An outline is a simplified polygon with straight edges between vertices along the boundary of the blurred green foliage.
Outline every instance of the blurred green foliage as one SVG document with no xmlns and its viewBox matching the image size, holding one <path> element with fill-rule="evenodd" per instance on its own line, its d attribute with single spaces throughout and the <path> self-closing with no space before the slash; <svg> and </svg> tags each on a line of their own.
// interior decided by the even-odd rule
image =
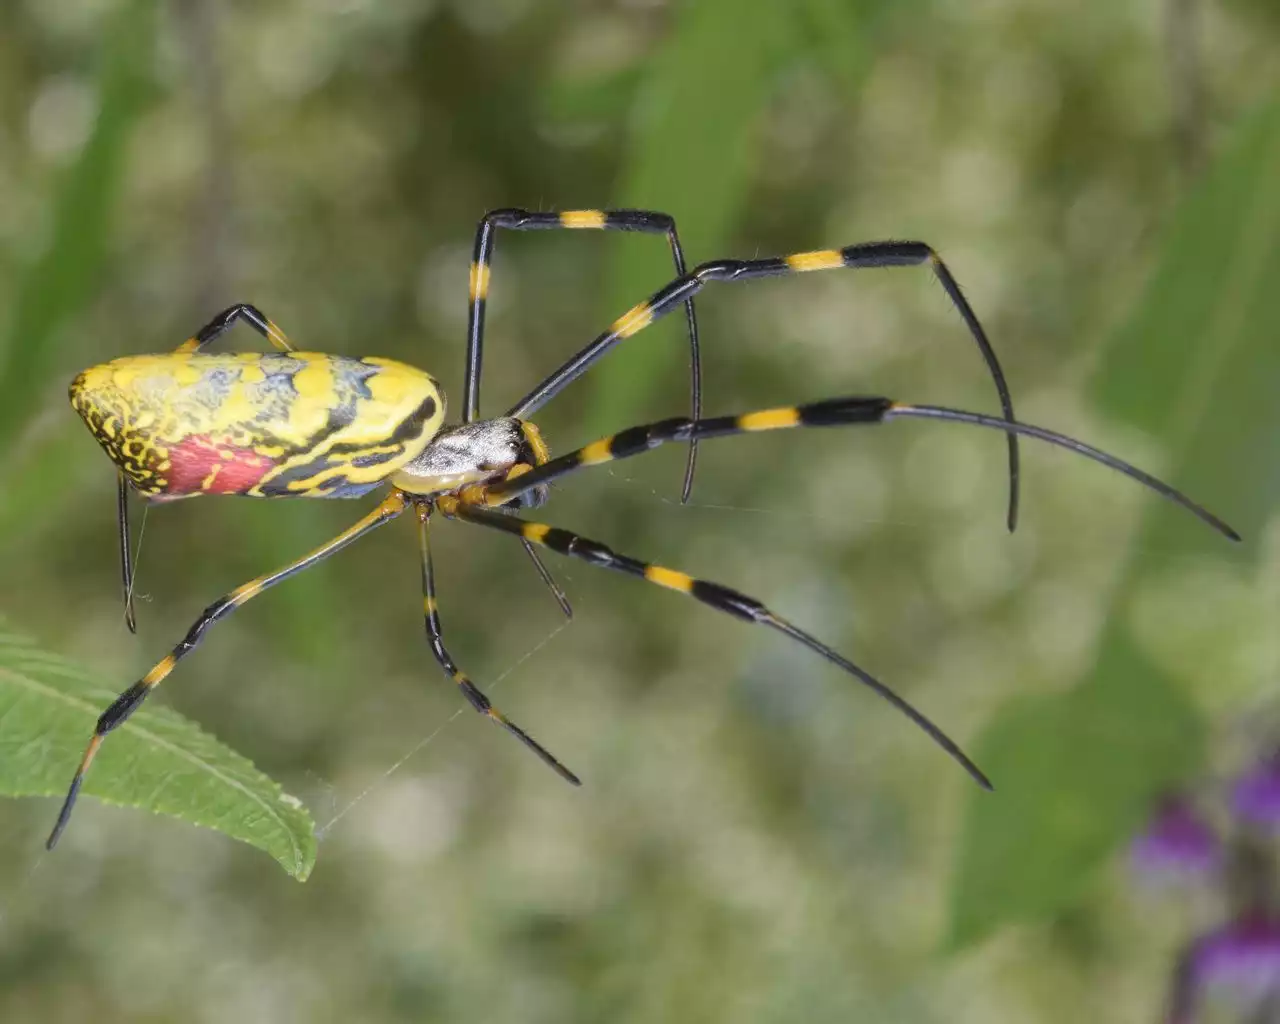
<svg viewBox="0 0 1280 1024">
<path fill-rule="evenodd" d="M 759 119 L 787 71 L 826 58 L 836 84 L 850 89 L 863 69 L 858 6 L 811 0 L 792 5 L 742 4 L 734 0 L 708 0 L 679 7 L 668 34 L 648 60 L 631 95 L 624 168 L 610 201 L 622 206 L 681 210 L 680 227 L 685 245 L 695 252 L 721 252 L 748 202 L 758 157 Z M 600 366 L 583 426 L 603 434 L 619 421 L 641 418 L 659 393 L 672 361 L 649 337 Z M 606 301 L 598 312 L 606 324 L 636 303 L 637 281 L 663 282 L 671 276 L 669 263 L 660 263 L 655 247 L 630 246 L 612 259 L 603 291 Z"/>
<path fill-rule="evenodd" d="M 1226 545 L 1170 509 L 1154 507 L 1147 513 L 1110 600 L 1096 665 L 1081 686 L 1065 694 L 1014 701 L 985 731 L 977 749 L 984 764 L 1003 781 L 1000 800 L 972 799 L 953 900 L 952 942 L 972 942 L 1005 923 L 1046 918 L 1071 906 L 1103 858 L 1139 828 L 1157 797 L 1177 784 L 1190 785 L 1203 770 L 1210 725 L 1171 678 L 1134 643 L 1129 607 L 1142 588 L 1162 585 L 1170 549 L 1227 558 Z M 1179 209 L 1162 248 L 1161 261 L 1138 306 L 1106 350 L 1094 385 L 1106 410 L 1170 439 L 1170 479 L 1189 493 L 1212 495 L 1247 539 L 1262 536 L 1280 493 L 1264 468 L 1279 447 L 1280 313 L 1274 304 L 1273 283 L 1280 274 L 1280 102 L 1272 102 L 1246 120 L 1220 160 Z M 1256 542 L 1238 547 L 1248 565 L 1256 565 L 1261 549 Z"/>
<path fill-rule="evenodd" d="M 893 713 L 801 652 L 665 594 L 572 564 L 555 566 L 579 612 L 568 629 L 514 547 L 461 526 L 439 530 L 442 611 L 452 651 L 471 676 L 587 781 L 574 792 L 460 705 L 421 642 L 415 559 L 407 532 L 389 528 L 220 625 L 164 688 L 164 699 L 300 794 L 322 825 L 318 867 L 307 887 L 290 885 L 264 857 L 201 829 L 86 801 L 55 855 L 40 853 L 56 801 L 6 801 L 0 1011 L 3 1020 L 738 1020 L 1051 1021 L 1152 1018 L 1181 926 L 1136 898 L 1112 849 L 1142 793 L 1203 763 L 1222 774 L 1274 735 L 1280 528 L 1274 515 L 1275 333 L 1264 284 L 1275 277 L 1274 188 L 1249 191 L 1268 167 L 1259 105 L 1280 89 L 1279 27 L 1266 3 L 1202 4 L 1203 121 L 1190 127 L 1214 171 L 1196 190 L 1179 163 L 1162 10 L 1146 5 L 796 3 L 281 0 L 249 5 L 197 0 L 0 4 L 0 305 L 34 325 L 1 342 L 0 610 L 45 649 L 73 654 L 106 693 L 137 679 L 216 595 L 296 555 L 357 518 L 355 503 L 180 502 L 144 519 L 139 638 L 123 630 L 114 555 L 111 470 L 64 404 L 66 380 L 111 355 L 173 347 L 221 305 L 253 300 L 307 349 L 395 356 L 429 368 L 458 397 L 471 232 L 485 208 L 639 204 L 675 214 L 691 260 L 803 250 L 879 237 L 925 238 L 948 258 L 1004 360 L 1020 415 L 1166 472 L 1249 535 L 1236 555 L 1115 475 L 1028 443 L 1023 527 L 1005 534 L 1000 439 L 930 423 L 707 443 L 691 507 L 677 504 L 681 453 L 657 454 L 559 487 L 545 519 L 756 594 L 902 691 L 964 742 L 980 734 L 1000 789 L 967 805 L 967 781 Z M 990 385 L 954 313 L 923 271 L 894 270 L 724 286 L 700 298 L 709 414 L 862 391 L 991 410 Z M 504 235 L 494 266 L 484 408 L 501 409 L 671 272 L 654 238 Z M 540 424 L 561 451 L 631 419 L 680 413 L 689 401 L 678 328 L 645 332 L 545 410 Z M 1116 784 L 1101 803 L 1059 783 L 1070 754 Z M 1039 743 L 1044 695 L 1062 695 L 1052 743 Z M 950 901 L 952 939 L 993 937 L 939 961 Z"/>
<path fill-rule="evenodd" d="M 141 114 L 147 93 L 146 70 L 153 37 L 154 0 L 137 0 L 122 6 L 109 23 L 100 48 L 97 88 L 99 104 L 93 127 L 73 165 L 66 172 L 53 207 L 52 228 L 46 250 L 23 275 L 13 306 L 11 326 L 1 352 L 0 378 L 10 383 L 0 407 L 0 443 L 10 438 L 43 397 L 41 383 L 51 378 L 57 332 L 94 298 L 107 256 L 111 225 L 132 130 Z"/>
</svg>

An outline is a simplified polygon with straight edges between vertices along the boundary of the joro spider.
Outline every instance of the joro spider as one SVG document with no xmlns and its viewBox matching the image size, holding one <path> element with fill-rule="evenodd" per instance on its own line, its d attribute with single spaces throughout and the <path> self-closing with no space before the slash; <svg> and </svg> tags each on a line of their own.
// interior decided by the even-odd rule
<svg viewBox="0 0 1280 1024">
<path fill-rule="evenodd" d="M 699 440 L 768 430 L 877 424 L 900 418 L 942 419 L 1006 432 L 1010 472 L 1009 529 L 1015 527 L 1018 508 L 1018 435 L 1038 438 L 1109 466 L 1182 506 L 1232 541 L 1240 538 L 1228 525 L 1169 485 L 1116 457 L 1054 431 L 1016 421 L 1002 371 L 982 327 L 951 274 L 930 246 L 920 242 L 882 241 L 763 259 L 708 261 L 687 272 L 673 217 L 657 212 L 631 210 L 540 213 L 511 209 L 489 212 L 478 225 L 471 271 L 466 381 L 462 423 L 444 426 L 445 397 L 430 374 L 394 360 L 295 351 L 277 326 L 250 304 L 230 306 L 172 353 L 124 357 L 86 370 L 70 384 L 71 403 L 118 469 L 120 548 L 127 621 L 133 630 L 127 488 L 156 503 L 207 493 L 262 497 L 357 498 L 386 483 L 391 489 L 376 508 L 333 539 L 273 573 L 257 577 L 209 605 L 175 647 L 101 714 L 46 845 L 52 850 L 68 822 L 85 775 L 107 734 L 121 726 L 217 622 L 262 592 L 314 565 L 411 508 L 417 517 L 427 639 L 437 661 L 474 708 L 508 730 L 570 784 L 580 780 L 542 745 L 498 710 L 456 664 L 445 646 L 438 611 L 428 527 L 432 513 L 517 537 L 567 615 L 569 604 L 536 553 L 538 547 L 655 583 L 733 616 L 778 631 L 860 681 L 911 719 L 987 790 L 992 783 L 961 749 L 926 716 L 859 666 L 751 597 L 726 586 L 615 552 L 599 542 L 514 514 L 547 501 L 549 483 L 584 468 L 634 456 L 674 441 L 689 444 L 683 494 L 688 499 Z M 999 394 L 1004 418 L 938 406 L 903 404 L 884 397 L 849 397 L 702 419 L 697 324 L 693 298 L 706 284 L 820 270 L 929 264 L 980 348 Z M 661 233 L 669 240 L 677 277 L 627 312 L 499 418 L 479 418 L 483 325 L 495 239 L 498 230 L 591 229 Z M 631 427 L 554 459 L 529 417 L 614 347 L 682 304 L 686 310 L 692 372 L 692 415 Z M 240 320 L 264 336 L 279 352 L 208 354 L 204 349 Z"/>
</svg>

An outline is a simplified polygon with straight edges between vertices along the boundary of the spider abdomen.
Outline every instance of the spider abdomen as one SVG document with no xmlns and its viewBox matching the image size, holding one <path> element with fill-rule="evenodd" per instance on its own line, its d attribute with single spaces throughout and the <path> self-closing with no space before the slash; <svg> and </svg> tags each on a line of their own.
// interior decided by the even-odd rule
<svg viewBox="0 0 1280 1024">
<path fill-rule="evenodd" d="M 318 353 L 286 352 L 221 354 L 177 353 L 125 357 L 85 370 L 70 384 L 71 403 L 105 451 L 138 491 L 158 501 L 203 493 L 275 497 L 356 497 L 373 488 L 421 453 L 443 422 L 445 399 L 433 377 L 399 361 L 376 358 L 357 359 Z"/>
</svg>

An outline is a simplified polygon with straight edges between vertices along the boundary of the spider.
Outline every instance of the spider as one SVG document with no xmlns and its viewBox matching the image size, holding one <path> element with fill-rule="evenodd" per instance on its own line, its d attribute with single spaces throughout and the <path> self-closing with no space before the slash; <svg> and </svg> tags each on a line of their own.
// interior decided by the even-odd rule
<svg viewBox="0 0 1280 1024">
<path fill-rule="evenodd" d="M 539 212 L 508 209 L 488 213 L 479 224 L 471 268 L 466 380 L 462 422 L 445 426 L 445 398 L 434 377 L 402 362 L 296 351 L 276 325 L 251 304 L 230 306 L 171 353 L 122 357 L 82 372 L 70 385 L 71 403 L 118 469 L 120 546 L 127 621 L 134 630 L 129 555 L 128 489 L 156 503 L 202 494 L 356 499 L 385 484 L 391 489 L 374 509 L 331 540 L 273 573 L 249 581 L 208 606 L 174 648 L 113 702 L 99 718 L 46 845 L 52 850 L 69 821 L 84 777 L 106 736 L 125 721 L 203 639 L 210 627 L 264 591 L 316 564 L 410 509 L 417 519 L 426 633 L 433 655 L 473 708 L 511 733 L 568 783 L 579 784 L 578 776 L 496 707 L 458 667 L 445 645 L 438 609 L 428 526 L 433 513 L 519 538 L 566 614 L 572 614 L 566 598 L 538 556 L 538 547 L 636 577 L 684 595 L 721 612 L 780 633 L 861 682 L 906 715 L 987 790 L 990 780 L 936 724 L 870 673 L 756 600 L 730 587 L 616 552 L 602 543 L 516 514 L 546 503 L 550 483 L 587 467 L 632 457 L 674 441 L 689 445 L 682 496 L 689 498 L 699 440 L 787 428 L 879 424 L 901 418 L 941 419 L 1006 432 L 1010 474 L 1009 528 L 1017 524 L 1019 435 L 1061 446 L 1118 471 L 1184 507 L 1231 540 L 1240 540 L 1231 527 L 1166 483 L 1103 451 L 1051 430 L 1017 421 L 1002 371 L 981 325 L 948 269 L 930 246 L 921 242 L 883 241 L 754 260 L 716 260 L 687 271 L 673 217 L 637 210 Z M 996 384 L 1004 418 L 950 408 L 857 396 L 703 419 L 695 296 L 706 284 L 831 269 L 929 264 L 968 327 Z M 677 277 L 618 319 L 499 418 L 479 418 L 484 314 L 497 229 L 595 229 L 665 234 Z M 627 428 L 554 459 L 530 417 L 610 350 L 682 304 L 685 308 L 692 369 L 692 414 Z M 207 347 L 241 320 L 271 342 L 276 352 L 209 354 Z"/>
</svg>

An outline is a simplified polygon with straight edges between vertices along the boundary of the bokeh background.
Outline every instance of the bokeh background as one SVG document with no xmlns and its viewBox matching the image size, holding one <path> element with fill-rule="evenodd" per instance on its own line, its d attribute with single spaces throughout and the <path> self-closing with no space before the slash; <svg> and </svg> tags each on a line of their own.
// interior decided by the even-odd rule
<svg viewBox="0 0 1280 1024">
<path fill-rule="evenodd" d="M 1005 0 L 595 0 L 269 0 L 25 0 L 0 6 L 0 614 L 119 690 L 168 649 L 211 598 L 318 543 L 361 514 L 356 503 L 194 500 L 147 514 L 139 559 L 140 636 L 126 633 L 117 589 L 112 469 L 65 404 L 65 384 L 80 368 L 121 354 L 169 349 L 231 301 L 255 302 L 305 349 L 398 357 L 431 370 L 459 404 L 471 232 L 486 208 L 639 205 L 675 214 L 691 261 L 790 252 L 876 238 L 924 238 L 946 258 L 991 333 L 1023 419 L 1068 431 L 1176 478 L 1248 534 L 1234 553 L 1120 476 L 1028 441 L 1022 529 L 1005 532 L 1002 439 L 937 423 L 708 442 L 690 506 L 678 502 L 683 453 L 673 449 L 566 481 L 543 512 L 548 521 L 758 595 L 895 686 L 978 753 L 999 787 L 986 796 L 894 711 L 801 649 L 661 591 L 577 564 L 551 563 L 578 611 L 568 627 L 513 541 L 450 523 L 435 529 L 442 612 L 453 654 L 498 703 L 587 780 L 575 791 L 467 710 L 424 646 L 412 526 L 396 523 L 221 624 L 164 688 L 163 699 L 249 757 L 309 805 L 323 836 L 313 877 L 299 886 L 259 852 L 206 829 L 86 800 L 55 856 L 41 851 L 54 800 L 6 801 L 0 811 L 0 1020 L 131 1021 L 1052 1021 L 1157 1019 L 1175 949 L 1217 913 L 1211 894 L 1163 902 L 1136 888 L 1118 849 L 1162 785 L 1227 771 L 1266 741 L 1280 669 L 1276 315 L 1263 300 L 1276 277 L 1280 170 L 1280 16 L 1267 0 L 1039 4 Z M 825 274 L 711 288 L 699 299 L 709 414 L 857 392 L 996 411 L 993 389 L 963 325 L 925 269 Z M 502 235 L 493 269 L 484 401 L 496 413 L 670 273 L 660 239 L 579 232 Z M 687 366 L 678 316 L 626 344 L 539 417 L 553 448 L 687 409 Z M 1030 699 L 1071 701 L 1110 725 L 1101 731 Z M 1171 737 L 1142 731 L 1177 718 Z"/>
</svg>

